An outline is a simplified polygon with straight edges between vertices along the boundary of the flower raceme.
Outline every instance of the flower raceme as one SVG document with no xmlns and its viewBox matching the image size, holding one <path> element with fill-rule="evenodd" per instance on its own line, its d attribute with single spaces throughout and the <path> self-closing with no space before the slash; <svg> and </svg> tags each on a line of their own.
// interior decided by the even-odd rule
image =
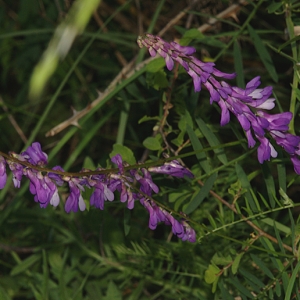
<svg viewBox="0 0 300 300">
<path fill-rule="evenodd" d="M 70 212 L 85 211 L 86 205 L 81 193 L 87 188 L 93 190 L 90 200 L 90 205 L 103 210 L 105 201 L 115 201 L 115 192 L 120 193 L 120 201 L 126 203 L 128 209 L 133 209 L 136 201 L 139 201 L 148 211 L 150 215 L 149 226 L 153 231 L 159 222 L 163 222 L 167 225 L 172 226 L 172 232 L 184 241 L 196 242 L 196 237 L 195 232 L 188 224 L 183 214 L 181 220 L 175 219 L 169 212 L 157 205 L 152 198 L 152 193 L 159 193 L 159 188 L 152 180 L 150 172 L 164 174 L 181 178 L 185 176 L 192 178 L 193 174 L 181 165 L 175 160 L 168 162 L 161 166 L 137 169 L 131 169 L 127 172 L 125 171 L 126 163 L 123 162 L 121 155 L 118 154 L 110 159 L 118 168 L 118 172 L 114 173 L 102 172 L 104 169 L 98 168 L 99 174 L 91 175 L 84 174 L 91 170 L 82 170 L 79 176 L 72 176 L 64 171 L 60 166 L 56 166 L 50 170 L 45 168 L 48 162 L 47 154 L 43 152 L 39 143 L 35 142 L 20 154 L 10 153 L 10 156 L 0 153 L 0 189 L 3 189 L 7 181 L 6 164 L 13 173 L 13 183 L 16 188 L 20 187 L 23 175 L 30 180 L 29 190 L 34 196 L 34 201 L 40 204 L 40 208 L 46 208 L 49 204 L 55 207 L 59 205 L 60 199 L 57 187 L 67 183 L 69 186 L 70 193 L 65 202 L 65 210 L 68 214 Z M 139 182 L 139 189 L 133 186 L 134 181 Z"/>
<path fill-rule="evenodd" d="M 259 76 L 254 78 L 248 82 L 245 89 L 229 85 L 227 82 L 219 81 L 220 78 L 231 79 L 235 78 L 235 73 L 229 74 L 220 71 L 215 68 L 215 64 L 210 62 L 205 63 L 193 56 L 196 51 L 195 47 L 187 46 L 182 46 L 174 42 L 168 43 L 161 38 L 148 33 L 138 37 L 137 43 L 141 48 L 146 47 L 153 58 L 158 54 L 164 58 L 168 70 L 172 70 L 176 62 L 181 65 L 192 78 L 195 92 L 201 91 L 202 85 L 206 87 L 210 94 L 210 104 L 214 102 L 218 104 L 221 110 L 221 126 L 226 125 L 230 120 L 230 112 L 236 116 L 241 126 L 245 132 L 248 142 L 248 147 L 255 147 L 256 141 L 260 142 L 257 152 L 259 162 L 262 163 L 266 160 L 270 160 L 270 157 L 277 157 L 277 152 L 271 143 L 268 137 L 270 137 L 290 155 L 296 173 L 300 175 L 300 137 L 288 133 L 288 126 L 293 116 L 290 112 L 271 115 L 263 111 L 273 109 L 275 105 L 275 99 L 271 97 L 272 91 L 272 87 L 259 88 L 261 82 Z"/>
</svg>

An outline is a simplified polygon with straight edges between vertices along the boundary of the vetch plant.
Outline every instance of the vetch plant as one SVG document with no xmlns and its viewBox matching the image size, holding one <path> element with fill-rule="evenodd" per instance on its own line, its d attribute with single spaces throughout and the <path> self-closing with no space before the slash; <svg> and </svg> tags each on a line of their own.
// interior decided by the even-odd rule
<svg viewBox="0 0 300 300">
<path fill-rule="evenodd" d="M 23 0 L 18 4 L 1 6 L 5 31 L 1 35 L 1 70 L 0 121 L 1 125 L 0 180 L 0 248 L 1 254 L 0 299 L 121 299 L 275 299 L 299 299 L 299 225 L 300 139 L 297 124 L 299 120 L 299 31 L 297 1 L 237 1 L 232 6 L 228 1 L 216 2 L 190 1 L 183 10 L 184 0 L 175 5 L 169 1 L 152 2 L 126 1 L 121 5 L 109 1 L 77 0 L 72 4 L 62 1 L 43 1 L 32 11 Z"/>
<path fill-rule="evenodd" d="M 261 83 L 259 77 L 254 78 L 248 82 L 245 89 L 237 87 L 231 86 L 226 82 L 217 80 L 216 78 L 232 79 L 237 75 L 224 73 L 216 69 L 214 63 L 204 63 L 192 55 L 196 52 L 196 49 L 190 46 L 181 46 L 174 42 L 168 43 L 161 38 L 150 34 L 145 34 L 137 39 L 139 47 L 147 47 L 151 56 L 155 56 L 158 54 L 164 58 L 167 66 L 168 70 L 172 70 L 174 66 L 175 62 L 179 63 L 193 79 L 194 87 L 195 92 L 200 92 L 203 84 L 210 93 L 210 103 L 216 102 L 221 109 L 221 119 L 220 124 L 224 127 L 230 120 L 230 112 L 236 116 L 245 132 L 248 142 L 248 147 L 253 148 L 257 139 L 260 143 L 257 152 L 259 162 L 262 163 L 272 157 L 277 157 L 277 153 L 267 135 L 268 135 L 290 155 L 296 173 L 300 175 L 300 137 L 288 133 L 289 128 L 289 124 L 292 118 L 292 113 L 288 112 L 272 115 L 268 114 L 263 110 L 271 110 L 276 105 L 274 104 L 275 98 L 271 97 L 272 91 L 272 87 L 259 88 Z"/>
<path fill-rule="evenodd" d="M 81 194 L 86 188 L 94 190 L 90 198 L 90 205 L 102 210 L 104 209 L 105 201 L 115 201 L 115 192 L 119 192 L 120 196 L 120 201 L 127 204 L 127 209 L 134 209 L 135 201 L 139 201 L 148 211 L 150 215 L 149 224 L 150 229 L 154 230 L 159 222 L 163 222 L 167 225 L 172 226 L 172 232 L 184 241 L 196 242 L 196 235 L 194 229 L 191 228 L 183 215 L 179 221 L 169 212 L 156 204 L 152 197 L 153 192 L 157 194 L 159 190 L 158 186 L 153 182 L 149 172 L 170 175 L 174 177 L 182 178 L 186 176 L 193 179 L 193 174 L 175 160 L 166 162 L 161 166 L 153 166 L 147 169 L 144 167 L 137 169 L 130 168 L 122 159 L 120 154 L 115 155 L 111 160 L 118 167 L 118 171 L 100 168 L 93 172 L 90 170 L 82 170 L 75 175 L 64 171 L 60 166 L 56 166 L 51 169 L 46 169 L 47 161 L 47 154 L 43 152 L 39 143 L 35 142 L 20 154 L 12 153 L 8 155 L 0 152 L 0 189 L 4 188 L 7 180 L 6 167 L 7 163 L 13 174 L 13 180 L 15 188 L 20 188 L 23 175 L 30 180 L 30 185 L 29 190 L 34 196 L 34 201 L 40 204 L 40 208 L 46 208 L 49 204 L 55 207 L 59 205 L 60 200 L 57 187 L 67 183 L 70 191 L 65 203 L 65 210 L 67 213 L 86 210 L 86 205 Z M 133 186 L 134 181 L 138 182 L 140 186 L 139 189 Z M 130 171 L 126 172 L 125 168 Z"/>
</svg>

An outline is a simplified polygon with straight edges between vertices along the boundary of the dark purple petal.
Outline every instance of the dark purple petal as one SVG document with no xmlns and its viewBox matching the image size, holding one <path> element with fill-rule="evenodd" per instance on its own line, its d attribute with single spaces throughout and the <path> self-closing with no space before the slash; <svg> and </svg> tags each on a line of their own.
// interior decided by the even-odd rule
<svg viewBox="0 0 300 300">
<path fill-rule="evenodd" d="M 221 109 L 221 118 L 220 125 L 223 126 L 227 124 L 230 120 L 230 113 L 226 105 L 225 101 L 224 101 L 221 99 L 218 103 Z"/>
<path fill-rule="evenodd" d="M 270 160 L 271 155 L 273 158 L 277 157 L 277 152 L 269 141 L 269 140 L 264 137 L 262 138 L 258 137 L 258 138 L 261 143 L 259 147 L 258 148 L 258 160 L 261 164 L 266 160 Z"/>
<path fill-rule="evenodd" d="M 196 52 L 196 49 L 194 47 L 188 46 L 182 46 L 174 42 L 171 42 L 170 45 L 181 53 L 185 54 L 186 55 L 191 55 Z"/>
<path fill-rule="evenodd" d="M 291 160 L 293 164 L 294 167 L 294 171 L 298 174 L 300 175 L 300 161 L 297 157 L 293 156 L 291 156 Z"/>
<path fill-rule="evenodd" d="M 165 59 L 167 68 L 170 72 L 172 70 L 174 66 L 174 62 L 172 58 L 168 55 L 167 55 Z"/>
<path fill-rule="evenodd" d="M 48 177 L 55 181 L 56 184 L 60 186 L 65 182 L 62 179 L 62 175 L 57 174 L 49 172 L 48 175 Z M 63 168 L 59 166 L 56 166 L 51 169 L 53 170 L 63 172 L 64 172 Z"/>
<path fill-rule="evenodd" d="M 256 142 L 254 139 L 250 129 L 246 131 L 246 135 L 248 142 L 248 147 L 250 148 L 255 147 L 253 146 L 257 143 Z"/>
<path fill-rule="evenodd" d="M 213 72 L 211 73 L 215 76 L 220 77 L 227 79 L 234 79 L 236 77 L 236 73 L 232 73 L 232 74 L 225 73 L 220 71 L 215 68 L 213 68 Z"/>
<path fill-rule="evenodd" d="M 79 186 L 76 184 L 71 180 L 69 181 L 70 193 L 70 194 L 66 201 L 65 206 L 65 210 L 68 214 L 70 211 L 77 212 L 79 207 L 80 211 L 84 211 L 86 207 L 85 203 L 81 195 Z"/>
<path fill-rule="evenodd" d="M 14 185 L 16 188 L 20 188 L 21 181 L 23 174 L 23 166 L 20 164 L 13 162 L 9 160 L 7 162 L 9 167 L 13 174 L 13 181 Z"/>
<path fill-rule="evenodd" d="M 119 154 L 115 155 L 115 156 L 111 158 L 111 161 L 118 166 L 119 169 L 121 174 L 125 173 L 124 172 L 123 162 L 122 157 L 120 154 Z"/>
<path fill-rule="evenodd" d="M 42 152 L 40 143 L 36 142 L 35 142 L 30 146 L 28 147 L 26 151 L 25 151 L 20 154 L 29 161 L 28 162 L 34 165 L 45 165 L 49 162 L 47 161 L 48 157 L 46 153 Z"/>
<path fill-rule="evenodd" d="M 5 159 L 1 156 L 0 157 L 0 189 L 3 189 L 5 187 L 7 179 L 6 168 L 6 163 Z"/>
</svg>

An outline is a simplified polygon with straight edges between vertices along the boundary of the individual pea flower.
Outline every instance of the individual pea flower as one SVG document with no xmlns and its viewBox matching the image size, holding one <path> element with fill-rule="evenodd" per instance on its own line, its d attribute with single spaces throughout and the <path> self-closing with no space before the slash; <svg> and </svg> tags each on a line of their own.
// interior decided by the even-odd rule
<svg viewBox="0 0 300 300">
<path fill-rule="evenodd" d="M 189 226 L 187 222 L 182 220 L 181 223 L 177 220 L 168 212 L 164 209 L 160 207 L 152 200 L 146 199 L 144 197 L 140 199 L 140 203 L 148 210 L 150 216 L 149 221 L 149 228 L 153 230 L 156 229 L 158 223 L 163 222 L 167 225 L 172 226 L 172 230 L 173 234 L 177 236 L 183 240 L 183 241 L 187 240 L 191 242 L 196 242 L 196 234 L 194 230 Z"/>
<path fill-rule="evenodd" d="M 24 172 L 26 176 L 30 179 L 30 189 L 29 187 L 30 192 L 34 195 L 34 200 L 39 203 L 41 208 L 45 208 L 50 204 L 56 207 L 59 203 L 59 197 L 57 187 L 56 185 L 47 175 L 43 176 L 41 172 L 37 172 L 28 168 L 26 168 Z"/>
<path fill-rule="evenodd" d="M 185 176 L 190 177 L 188 178 L 193 178 L 194 176 L 189 170 L 184 167 L 176 160 L 171 160 L 173 161 L 166 162 L 161 166 L 157 166 L 148 168 L 149 173 L 150 172 L 163 174 L 170 175 L 174 177 L 182 178 Z"/>
<path fill-rule="evenodd" d="M 127 208 L 129 209 L 133 209 L 134 207 L 134 201 L 133 194 L 131 190 L 131 184 L 133 183 L 133 179 L 131 177 L 120 174 L 111 174 L 110 177 L 112 180 L 109 187 L 113 191 L 117 190 L 120 194 L 120 201 L 123 203 L 127 202 Z"/>
<path fill-rule="evenodd" d="M 16 162 L 8 160 L 7 161 L 8 165 L 11 171 L 12 171 L 13 177 L 13 181 L 15 188 L 20 188 L 21 184 L 22 177 L 23 175 L 23 171 L 24 167 L 20 164 Z"/>
<path fill-rule="evenodd" d="M 0 156 L 0 189 L 3 189 L 5 186 L 7 181 L 6 164 L 6 159 L 5 161 L 4 157 Z"/>
<path fill-rule="evenodd" d="M 21 154 L 30 164 L 42 166 L 47 164 L 48 162 L 48 157 L 46 153 L 42 152 L 40 143 L 36 142 L 34 142 L 33 144 L 26 149 L 27 150 L 21 153 Z"/>
<path fill-rule="evenodd" d="M 140 200 L 140 202 L 148 211 L 150 216 L 149 221 L 149 228 L 153 230 L 156 229 L 158 223 L 160 222 L 164 222 L 165 220 L 165 216 L 163 212 L 159 208 L 154 201 L 147 199 L 144 197 L 143 196 Z"/>
<path fill-rule="evenodd" d="M 85 203 L 81 194 L 81 191 L 84 191 L 84 189 L 80 184 L 80 180 L 77 178 L 71 178 L 68 182 L 70 190 L 70 193 L 66 201 L 65 206 L 65 210 L 68 214 L 70 211 L 77 212 L 79 207 L 79 211 L 84 211 L 86 207 Z"/>
<path fill-rule="evenodd" d="M 124 174 L 124 169 L 122 157 L 120 154 L 119 154 L 115 155 L 115 156 L 111 158 L 111 161 L 117 165 L 121 174 Z"/>
<path fill-rule="evenodd" d="M 147 169 L 143 168 L 141 170 L 143 176 L 141 175 L 136 171 L 135 170 L 132 174 L 135 178 L 140 184 L 140 191 L 145 194 L 149 196 L 153 195 L 152 194 L 152 191 L 156 193 L 160 192 L 158 187 L 153 181 L 151 175 Z"/>
<path fill-rule="evenodd" d="M 140 48 L 145 47 L 149 49 L 149 53 L 153 58 L 157 53 L 165 59 L 168 70 L 172 70 L 174 66 L 174 62 L 177 62 L 184 67 L 188 74 L 192 77 L 194 85 L 195 92 L 199 92 L 201 89 L 201 85 L 209 81 L 214 77 L 211 76 L 221 77 L 227 79 L 231 79 L 235 78 L 236 74 L 228 74 L 220 71 L 215 68 L 215 64 L 211 62 L 205 63 L 193 56 L 196 51 L 195 47 L 187 46 L 182 46 L 174 42 L 168 43 L 158 36 L 147 33 L 145 35 L 139 36 L 137 42 Z"/>
<path fill-rule="evenodd" d="M 94 192 L 92 194 L 90 198 L 90 204 L 95 207 L 102 210 L 104 209 L 104 202 L 108 200 L 109 201 L 113 201 L 114 199 L 114 195 L 113 191 L 111 191 L 108 185 L 109 183 L 106 176 L 104 175 L 95 175 L 97 176 L 92 176 L 92 178 L 88 180 L 90 186 L 94 188 Z"/>
<path fill-rule="evenodd" d="M 53 180 L 56 184 L 56 185 L 61 186 L 63 185 L 64 181 L 62 178 L 63 176 L 56 173 L 49 172 L 48 175 L 49 178 Z M 56 166 L 52 168 L 52 170 L 57 171 L 64 172 L 64 169 L 60 166 Z"/>
</svg>

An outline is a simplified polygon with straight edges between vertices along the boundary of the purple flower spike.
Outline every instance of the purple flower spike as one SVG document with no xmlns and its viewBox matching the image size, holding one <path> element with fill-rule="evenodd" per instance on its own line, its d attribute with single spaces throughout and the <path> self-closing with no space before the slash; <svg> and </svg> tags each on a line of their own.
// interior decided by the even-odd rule
<svg viewBox="0 0 300 300">
<path fill-rule="evenodd" d="M 205 63 L 196 58 L 192 56 L 196 51 L 194 47 L 186 46 L 182 46 L 174 42 L 168 43 L 161 38 L 147 33 L 145 35 L 139 36 L 137 42 L 140 48 L 144 47 L 148 48 L 150 54 L 153 58 L 157 54 L 158 54 L 165 59 L 166 65 L 168 70 L 172 70 L 174 66 L 174 62 L 176 62 L 183 66 L 183 67 L 192 78 L 193 80 L 195 93 L 201 91 L 201 85 L 204 84 L 213 79 L 213 76 L 217 77 L 221 77 L 227 79 L 231 79 L 235 78 L 236 74 L 228 74 L 220 71 L 214 68 L 214 63 L 209 62 Z"/>
<path fill-rule="evenodd" d="M 150 172 L 163 174 L 170 175 L 175 177 L 182 178 L 185 176 L 190 177 L 188 178 L 193 178 L 194 176 L 192 173 L 181 165 L 180 164 L 177 160 L 172 160 L 172 161 L 164 163 L 164 165 L 163 166 L 151 167 L 148 169 Z"/>
<path fill-rule="evenodd" d="M 6 168 L 6 163 L 5 159 L 1 156 L 0 157 L 0 189 L 3 189 L 5 187 L 7 179 Z"/>
<path fill-rule="evenodd" d="M 37 165 L 42 166 L 47 164 L 48 163 L 47 158 L 48 160 L 48 157 L 46 153 L 42 152 L 40 143 L 36 142 L 35 142 L 31 144 L 33 145 L 31 146 L 29 146 L 26 151 L 22 152 L 21 155 L 22 156 L 30 163 L 34 165 Z"/>
<path fill-rule="evenodd" d="M 150 215 L 149 222 L 149 228 L 153 230 L 156 229 L 157 225 L 159 222 L 163 222 L 167 225 L 171 225 L 173 234 L 185 241 L 187 240 L 191 242 L 195 242 L 196 240 L 196 235 L 194 229 L 191 228 L 185 220 L 184 222 L 184 220 L 180 222 L 173 217 L 170 213 L 160 207 L 158 207 L 154 201 L 145 199 L 146 198 L 141 198 L 143 199 L 140 199 L 141 204 L 147 209 Z"/>
</svg>

